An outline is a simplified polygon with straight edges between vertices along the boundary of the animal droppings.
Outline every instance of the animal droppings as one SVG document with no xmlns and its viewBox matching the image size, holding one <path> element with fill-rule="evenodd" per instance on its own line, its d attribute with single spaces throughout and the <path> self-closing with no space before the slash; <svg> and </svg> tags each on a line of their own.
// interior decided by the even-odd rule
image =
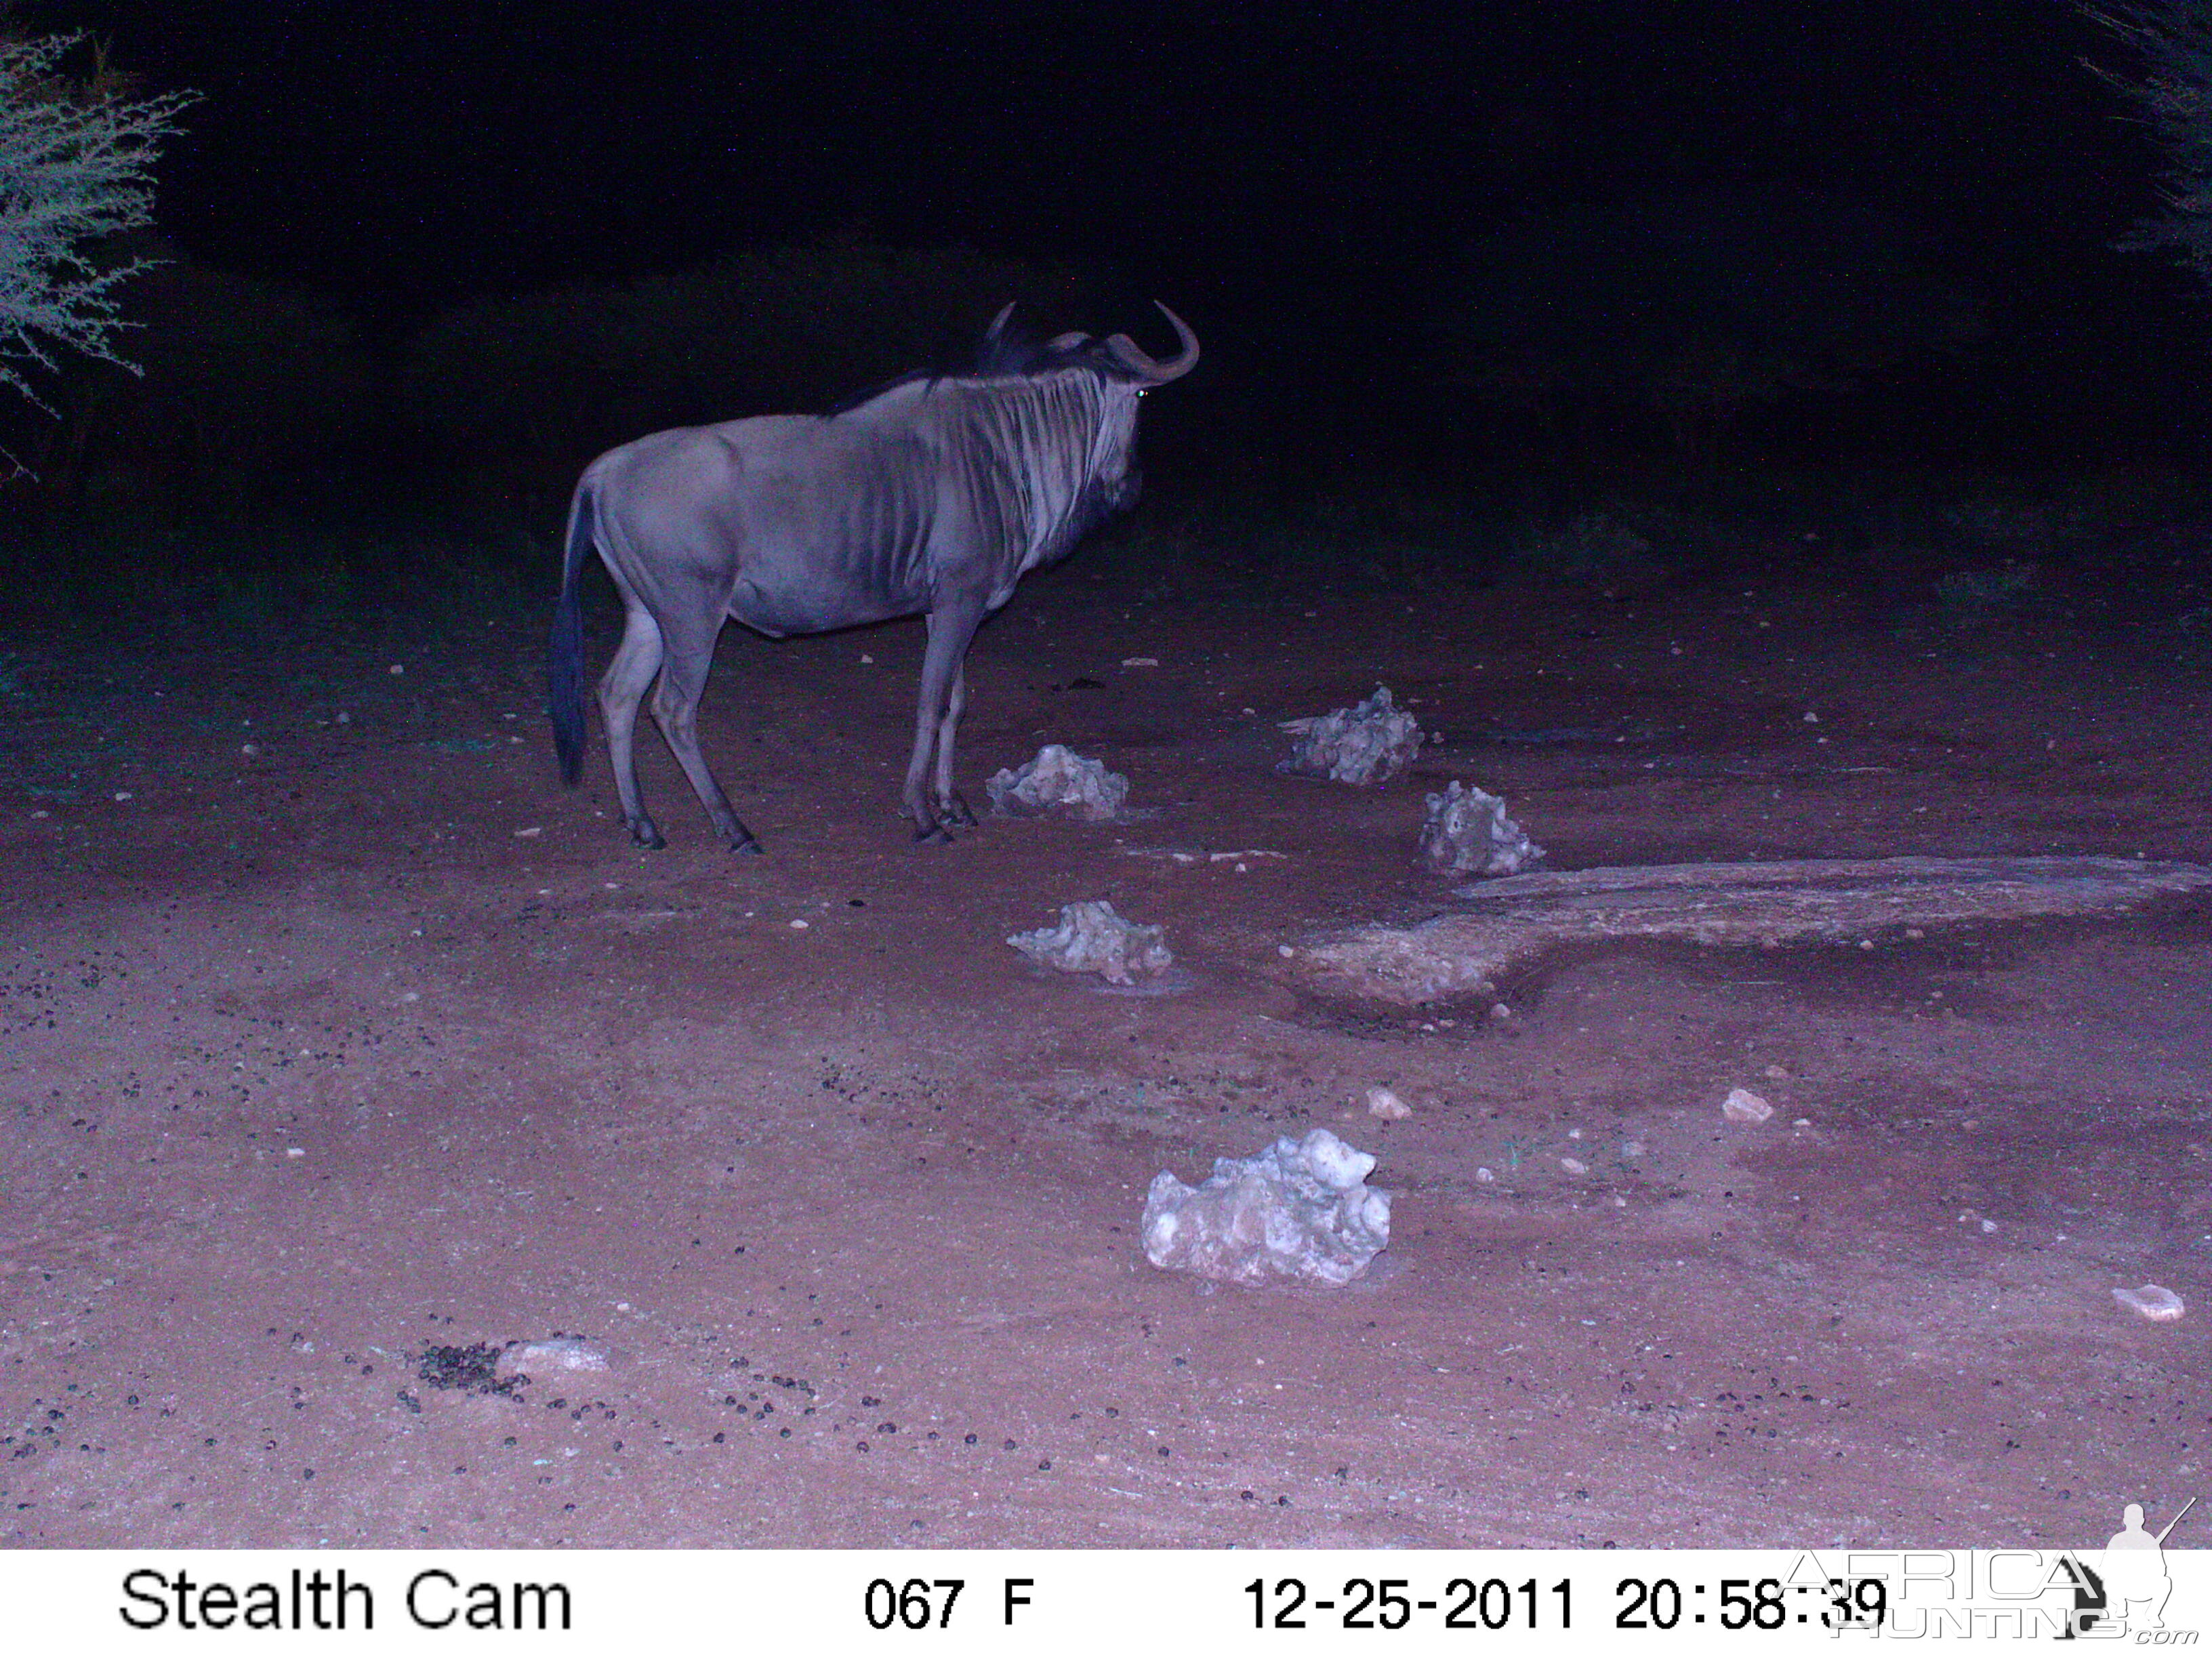
<svg viewBox="0 0 2212 1659">
<path fill-rule="evenodd" d="M 1346 1145 L 1328 1129 L 1316 1128 L 1297 1142 L 1285 1136 L 1253 1158 L 1215 1160 L 1213 1175 L 1200 1188 L 1190 1188 L 1164 1170 L 1151 1183 L 1141 1224 L 1146 1258 L 1158 1268 L 1188 1272 L 1209 1280 L 1255 1286 L 1279 1276 L 1340 1286 L 1360 1274 L 1388 1243 L 1391 1194 L 1364 1184 L 1376 1159 Z"/>
<path fill-rule="evenodd" d="M 1723 1103 L 1723 1115 L 1730 1121 L 1747 1123 L 1764 1123 L 1773 1115 L 1772 1105 L 1761 1097 L 1739 1087 L 1731 1090 Z"/>
<path fill-rule="evenodd" d="M 2154 1322 L 2167 1323 L 2179 1322 L 2185 1311 L 2185 1304 L 2176 1292 L 2154 1283 L 2147 1283 L 2134 1289 L 2115 1288 L 2112 1294 L 2117 1304 Z"/>
<path fill-rule="evenodd" d="M 1504 799 L 1454 780 L 1444 793 L 1426 796 L 1426 817 L 1419 838 L 1421 857 L 1431 870 L 1446 876 L 1510 876 L 1535 865 L 1545 857 L 1544 851 L 1507 814 Z"/>
<path fill-rule="evenodd" d="M 1292 757 L 1277 764 L 1279 772 L 1316 776 L 1357 786 L 1380 785 L 1398 774 L 1419 754 L 1423 737 L 1418 717 L 1395 709 L 1389 689 L 1379 686 L 1370 697 L 1354 707 L 1337 709 L 1329 714 L 1280 722 L 1279 728 L 1293 737 Z"/>
<path fill-rule="evenodd" d="M 1401 1121 L 1411 1115 L 1413 1109 L 1403 1098 L 1388 1088 L 1376 1086 L 1366 1089 L 1364 1097 L 1366 1109 L 1372 1117 L 1385 1121 Z"/>
<path fill-rule="evenodd" d="M 1174 962 L 1160 926 L 1136 924 L 1119 915 L 1109 902 L 1091 900 L 1062 906 L 1059 925 L 1009 936 L 1007 943 L 1040 964 L 1069 973 L 1097 972 L 1116 985 L 1131 985 L 1134 973 L 1158 975 Z"/>
<path fill-rule="evenodd" d="M 1051 743 L 1042 747 L 1035 758 L 1015 769 L 1002 769 L 987 782 L 987 790 L 996 811 L 1006 815 L 1069 817 L 1089 822 L 1105 822 L 1119 817 L 1130 788 L 1127 776 L 1109 771 L 1102 763 L 1079 756 L 1064 745 Z"/>
</svg>

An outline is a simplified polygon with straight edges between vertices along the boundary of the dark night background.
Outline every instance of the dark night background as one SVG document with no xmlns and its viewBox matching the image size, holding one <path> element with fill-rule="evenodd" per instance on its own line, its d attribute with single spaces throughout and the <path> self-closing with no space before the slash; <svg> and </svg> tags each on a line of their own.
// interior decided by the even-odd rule
<svg viewBox="0 0 2212 1659">
<path fill-rule="evenodd" d="M 740 5 L 77 3 L 30 6 L 19 27 L 94 29 L 145 88 L 203 92 L 161 163 L 157 234 L 173 262 L 134 296 L 143 383 L 94 366 L 72 370 L 59 424 L 10 416 L 9 441 L 37 449 L 40 484 L 21 497 L 49 525 L 127 500 L 138 515 L 362 510 L 399 495 L 477 530 L 543 538 L 580 462 L 653 426 L 822 404 L 925 360 L 956 362 L 998 302 L 1018 295 L 1038 328 L 1126 329 L 1164 349 L 1154 295 L 1192 319 L 1206 349 L 1200 372 L 1147 417 L 1147 463 L 1166 498 L 1291 501 L 1363 490 L 1487 501 L 1528 532 L 1624 489 L 1680 497 L 1834 470 L 1984 469 L 2045 488 L 2065 470 L 2189 467 L 2201 451 L 2204 304 L 2171 261 L 2112 246 L 2155 205 L 2160 155 L 2121 99 L 2081 62 L 2132 70 L 2125 43 L 2060 3 L 1363 7 Z"/>
</svg>

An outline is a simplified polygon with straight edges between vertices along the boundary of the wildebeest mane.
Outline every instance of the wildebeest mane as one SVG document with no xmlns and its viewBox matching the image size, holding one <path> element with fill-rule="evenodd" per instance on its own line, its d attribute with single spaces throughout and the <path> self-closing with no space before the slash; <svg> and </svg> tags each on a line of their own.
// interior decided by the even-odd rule
<svg viewBox="0 0 2212 1659">
<path fill-rule="evenodd" d="M 1109 380 L 1133 380 L 1141 378 L 1136 371 L 1109 352 L 1103 341 L 1086 335 L 1041 343 L 1018 332 L 1004 331 L 987 337 L 970 367 L 915 370 L 891 378 L 841 400 L 823 411 L 822 418 L 832 418 L 852 411 L 901 386 L 920 384 L 928 386 L 947 379 L 1015 379 L 1073 368 L 1087 368 Z"/>
</svg>

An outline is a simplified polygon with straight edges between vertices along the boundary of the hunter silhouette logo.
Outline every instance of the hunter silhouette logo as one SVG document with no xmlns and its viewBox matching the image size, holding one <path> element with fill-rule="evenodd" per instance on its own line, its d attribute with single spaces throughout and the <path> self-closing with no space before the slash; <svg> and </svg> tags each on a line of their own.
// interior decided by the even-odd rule
<svg viewBox="0 0 2212 1659">
<path fill-rule="evenodd" d="M 2116 1619 L 2130 1629 L 2163 1630 L 2162 1613 L 2172 1586 L 2163 1557 L 2163 1542 L 2197 1500 L 2193 1495 L 2155 1537 L 2144 1530 L 2142 1505 L 2131 1504 L 2124 1509 L 2124 1529 L 2110 1540 L 2104 1553 L 2103 1575 L 2112 1611 Z"/>
<path fill-rule="evenodd" d="M 2164 1630 L 2162 1614 L 2172 1587 L 2163 1554 L 2163 1543 L 2197 1500 L 2192 1495 L 2161 1531 L 2153 1535 L 2144 1528 L 2142 1506 L 2130 1503 L 2123 1511 L 2123 1529 L 2108 1541 L 2095 1570 L 2075 1556 L 2061 1564 L 2075 1583 L 2075 1613 L 2065 1639 L 2090 1632 L 2100 1621 L 2108 1626 L 2104 1634 Z"/>
</svg>

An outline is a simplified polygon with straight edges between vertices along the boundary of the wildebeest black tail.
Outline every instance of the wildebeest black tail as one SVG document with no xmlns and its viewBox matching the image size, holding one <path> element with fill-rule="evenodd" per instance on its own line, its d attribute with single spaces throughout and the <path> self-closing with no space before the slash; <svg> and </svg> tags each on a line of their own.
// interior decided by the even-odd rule
<svg viewBox="0 0 2212 1659">
<path fill-rule="evenodd" d="M 579 488 L 572 502 L 566 538 L 562 583 L 552 625 L 549 667 L 550 714 L 563 783 L 572 787 L 579 781 L 586 733 L 583 692 L 583 643 L 579 586 L 582 567 L 595 542 L 596 505 L 588 484 Z"/>
</svg>

